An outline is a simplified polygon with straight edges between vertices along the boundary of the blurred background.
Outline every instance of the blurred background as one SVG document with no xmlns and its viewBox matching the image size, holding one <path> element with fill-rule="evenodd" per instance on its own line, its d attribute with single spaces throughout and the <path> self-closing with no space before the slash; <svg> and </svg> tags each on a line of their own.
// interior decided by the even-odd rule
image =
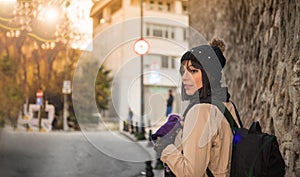
<svg viewBox="0 0 300 177">
<path fill-rule="evenodd" d="M 155 130 L 165 119 L 165 110 L 169 88 L 174 92 L 173 112 L 181 113 L 183 109 L 180 98 L 179 59 L 183 52 L 196 45 L 206 43 L 215 37 L 222 38 L 226 44 L 225 56 L 228 60 L 224 70 L 226 83 L 246 128 L 254 120 L 260 121 L 264 131 L 276 135 L 287 166 L 287 176 L 295 177 L 300 175 L 300 127 L 300 39 L 300 2 L 296 0 L 285 1 L 281 0 L 229 0 L 220 2 L 215 0 L 0 0 L 0 126 L 2 126 L 0 143 L 2 174 L 7 176 L 81 176 L 88 170 L 94 170 L 95 176 L 102 172 L 108 176 L 134 176 L 144 169 L 143 161 L 136 160 L 143 163 L 129 163 L 107 159 L 106 163 L 99 159 L 85 158 L 94 150 L 86 149 L 81 132 L 93 132 L 86 137 L 98 137 L 107 130 L 127 133 L 135 139 L 146 139 L 150 130 Z M 136 41 L 143 38 L 151 45 L 146 54 L 137 54 L 133 47 Z M 75 112 L 73 100 L 85 105 L 84 111 Z M 90 78 L 94 84 L 90 85 L 84 76 L 94 69 L 98 72 Z M 76 88 L 81 95 L 73 95 L 74 77 L 81 86 Z M 93 92 L 97 110 L 92 109 L 92 103 L 86 99 Z M 39 168 L 39 164 L 43 158 L 50 160 L 46 164 L 52 168 Z M 36 159 L 29 168 L 26 164 L 30 159 Z M 12 162 L 17 159 L 24 159 L 19 165 Z M 85 164 L 90 164 L 90 169 L 81 164 L 83 158 Z M 142 150 L 138 156 L 144 158 Z M 82 150 L 83 154 L 73 155 Z M 45 145 L 35 145 L 45 141 Z M 94 141 L 106 141 L 100 138 Z M 104 166 L 111 163 L 116 166 Z M 130 129 L 136 130 L 132 135 Z M 63 152 L 65 146 L 68 153 Z M 65 162 L 69 164 L 63 169 Z M 97 163 L 104 168 L 98 168 Z M 143 77 L 138 76 L 143 73 Z"/>
</svg>

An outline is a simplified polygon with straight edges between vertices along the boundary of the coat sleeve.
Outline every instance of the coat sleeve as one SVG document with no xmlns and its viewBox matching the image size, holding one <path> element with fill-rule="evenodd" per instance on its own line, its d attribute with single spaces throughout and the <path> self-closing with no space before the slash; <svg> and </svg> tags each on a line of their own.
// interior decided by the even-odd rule
<svg viewBox="0 0 300 177">
<path fill-rule="evenodd" d="M 204 176 L 210 160 L 211 144 L 211 138 L 203 137 L 207 135 L 204 131 L 208 129 L 209 123 L 208 119 L 210 118 L 211 110 L 211 106 L 206 104 L 202 104 L 200 105 L 195 105 L 187 114 L 185 119 L 182 137 L 182 142 L 181 144 L 183 153 L 173 144 L 169 145 L 163 150 L 161 160 L 166 163 L 175 175 L 181 177 Z"/>
</svg>

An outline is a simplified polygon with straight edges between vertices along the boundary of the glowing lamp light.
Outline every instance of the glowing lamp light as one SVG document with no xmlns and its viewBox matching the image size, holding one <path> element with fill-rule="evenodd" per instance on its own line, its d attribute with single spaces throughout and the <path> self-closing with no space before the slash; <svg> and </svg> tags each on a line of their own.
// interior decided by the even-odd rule
<svg viewBox="0 0 300 177">
<path fill-rule="evenodd" d="M 45 9 L 46 10 L 45 13 L 45 20 L 51 22 L 55 22 L 58 18 L 59 14 L 57 9 L 53 7 L 50 7 Z"/>
<path fill-rule="evenodd" d="M 53 6 L 48 6 L 50 7 L 47 7 L 41 10 L 41 11 L 38 18 L 39 20 L 47 23 L 51 23 L 56 22 L 59 18 L 59 13 L 57 8 Z"/>
<path fill-rule="evenodd" d="M 100 22 L 102 24 L 106 23 L 106 21 L 103 17 L 102 19 L 101 17 Z"/>
<path fill-rule="evenodd" d="M 137 40 L 134 44 L 134 49 L 135 53 L 139 55 L 143 55 L 147 54 L 150 48 L 150 47 L 149 43 L 145 40 L 143 39 L 139 39 L 141 40 Z"/>
</svg>

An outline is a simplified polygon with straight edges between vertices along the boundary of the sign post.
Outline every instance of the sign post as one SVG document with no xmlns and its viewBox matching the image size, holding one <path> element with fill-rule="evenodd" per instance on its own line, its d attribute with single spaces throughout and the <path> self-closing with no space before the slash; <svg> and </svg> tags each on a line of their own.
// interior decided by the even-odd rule
<svg viewBox="0 0 300 177">
<path fill-rule="evenodd" d="M 71 92 L 71 81 L 69 80 L 65 80 L 63 83 L 62 93 L 64 94 L 64 102 L 63 107 L 64 105 L 63 114 L 63 130 L 66 131 L 67 131 L 69 127 L 68 126 L 67 122 L 68 112 L 67 94 L 70 94 Z"/>
<path fill-rule="evenodd" d="M 38 117 L 38 121 L 39 131 L 43 130 L 42 129 L 41 125 L 41 121 L 42 117 L 41 119 L 41 114 L 43 102 L 43 92 L 40 88 L 36 93 L 36 104 L 39 105 Z"/>
<path fill-rule="evenodd" d="M 141 116 L 140 127 L 140 131 L 142 136 L 141 139 L 145 139 L 145 135 L 144 118 L 144 82 L 143 69 L 144 61 L 143 56 L 149 52 L 150 45 L 149 44 L 145 39 L 144 40 L 141 34 L 141 38 L 134 43 L 134 50 L 137 55 L 140 55 L 141 63 L 140 69 L 141 69 L 141 105 Z M 143 22 L 141 20 L 141 26 Z M 141 32 L 142 35 L 142 30 Z M 142 29 L 142 27 L 140 28 Z"/>
</svg>

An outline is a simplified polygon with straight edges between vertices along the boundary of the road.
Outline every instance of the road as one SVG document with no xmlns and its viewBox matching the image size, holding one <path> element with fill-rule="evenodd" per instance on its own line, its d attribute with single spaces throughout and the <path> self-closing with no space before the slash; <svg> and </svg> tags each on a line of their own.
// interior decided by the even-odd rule
<svg viewBox="0 0 300 177">
<path fill-rule="evenodd" d="M 51 132 L 47 133 L 31 132 L 13 132 L 1 131 L 0 136 L 0 176 L 3 177 L 97 177 L 131 177 L 135 176 L 145 169 L 144 159 L 147 160 L 148 156 L 144 149 L 117 132 L 91 132 L 87 133 L 77 132 Z"/>
</svg>

